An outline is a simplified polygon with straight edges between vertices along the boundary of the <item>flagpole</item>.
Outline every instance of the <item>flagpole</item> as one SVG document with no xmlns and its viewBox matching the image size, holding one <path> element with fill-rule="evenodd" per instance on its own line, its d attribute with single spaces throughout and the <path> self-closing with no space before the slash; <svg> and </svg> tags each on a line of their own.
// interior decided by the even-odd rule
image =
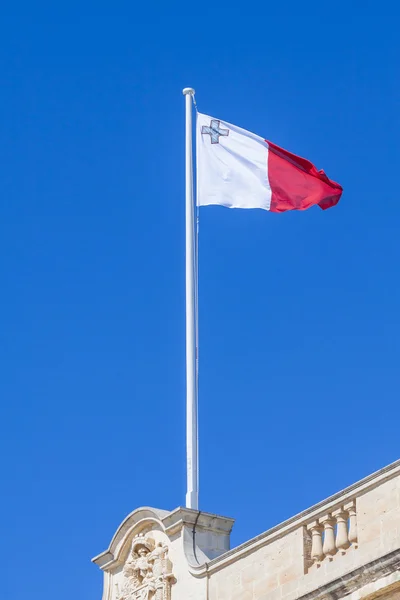
<svg viewBox="0 0 400 600">
<path fill-rule="evenodd" d="M 196 274 L 195 261 L 194 224 L 193 170 L 192 145 L 192 101 L 195 91 L 191 88 L 186 88 L 182 91 L 185 96 L 186 120 L 186 137 L 185 160 L 186 182 L 186 307 L 186 437 L 187 459 L 187 481 L 186 508 L 198 510 L 198 414 L 196 368 L 196 311 L 195 292 L 196 288 L 195 281 Z"/>
</svg>

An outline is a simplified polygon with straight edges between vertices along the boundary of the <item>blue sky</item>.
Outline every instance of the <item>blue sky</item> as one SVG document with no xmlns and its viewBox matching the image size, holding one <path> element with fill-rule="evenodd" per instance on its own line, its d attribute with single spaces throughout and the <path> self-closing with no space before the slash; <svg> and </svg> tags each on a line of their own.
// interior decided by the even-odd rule
<svg viewBox="0 0 400 600">
<path fill-rule="evenodd" d="M 39 5 L 29 18 L 28 5 L 2 19 L 0 41 L 0 142 L 1 166 L 0 273 L 2 286 L 0 363 L 1 439 L 0 559 L 5 573 L 5 597 L 14 600 L 45 597 L 101 599 L 101 574 L 89 559 L 106 548 L 116 527 L 130 511 L 142 504 L 169 509 L 185 503 L 184 111 L 183 86 L 196 87 L 199 110 L 253 131 L 310 160 L 345 188 L 340 204 L 326 213 L 316 208 L 303 213 L 274 214 L 207 207 L 201 213 L 200 260 L 200 335 L 201 351 L 200 418 L 200 509 L 237 518 L 231 542 L 237 545 L 399 457 L 399 236 L 399 54 L 397 16 L 368 13 L 368 7 L 309 5 L 309 13 L 297 12 L 297 3 L 288 1 L 279 15 L 261 1 L 236 11 L 226 1 L 185 11 L 185 5 L 116 6 L 114 15 L 69 4 L 68 11 Z"/>
</svg>

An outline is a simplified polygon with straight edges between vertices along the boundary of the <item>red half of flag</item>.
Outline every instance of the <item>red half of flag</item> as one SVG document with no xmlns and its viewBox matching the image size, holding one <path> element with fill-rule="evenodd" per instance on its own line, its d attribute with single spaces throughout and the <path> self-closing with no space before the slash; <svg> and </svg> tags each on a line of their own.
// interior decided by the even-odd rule
<svg viewBox="0 0 400 600">
<path fill-rule="evenodd" d="M 339 201 L 343 190 L 341 185 L 328 178 L 323 170 L 319 170 L 309 161 L 285 150 L 268 140 L 268 177 L 271 193 L 270 212 L 282 212 L 290 210 L 304 210 L 314 205 L 318 205 L 324 210 L 336 205 Z"/>
</svg>

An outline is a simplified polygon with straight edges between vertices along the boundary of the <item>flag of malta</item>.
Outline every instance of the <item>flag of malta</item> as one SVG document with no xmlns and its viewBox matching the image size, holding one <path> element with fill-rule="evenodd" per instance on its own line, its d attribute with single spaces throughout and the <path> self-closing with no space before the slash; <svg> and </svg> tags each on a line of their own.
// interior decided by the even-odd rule
<svg viewBox="0 0 400 600">
<path fill-rule="evenodd" d="M 342 187 L 337 183 L 329 179 L 322 169 L 318 171 L 312 163 L 291 153 L 264 139 L 239 127 L 198 112 L 196 138 L 197 154 L 197 204 L 201 206 L 214 204 L 234 208 L 259 208 L 274 212 L 282 212 L 290 210 L 304 210 L 314 205 L 319 205 L 324 210 L 337 204 L 342 194 Z"/>
</svg>

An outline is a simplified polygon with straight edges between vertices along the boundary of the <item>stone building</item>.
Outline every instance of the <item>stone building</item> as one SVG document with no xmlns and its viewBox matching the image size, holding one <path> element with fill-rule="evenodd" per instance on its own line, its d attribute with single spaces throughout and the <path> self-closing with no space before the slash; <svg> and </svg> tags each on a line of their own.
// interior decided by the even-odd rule
<svg viewBox="0 0 400 600">
<path fill-rule="evenodd" d="M 230 535 L 233 519 L 183 508 L 171 512 L 149 508 L 140 508 L 132 512 L 118 528 L 107 550 L 92 560 L 104 573 L 103 600 L 339 600 L 380 599 L 400 600 L 400 460 L 239 546 L 230 550 Z"/>
</svg>

